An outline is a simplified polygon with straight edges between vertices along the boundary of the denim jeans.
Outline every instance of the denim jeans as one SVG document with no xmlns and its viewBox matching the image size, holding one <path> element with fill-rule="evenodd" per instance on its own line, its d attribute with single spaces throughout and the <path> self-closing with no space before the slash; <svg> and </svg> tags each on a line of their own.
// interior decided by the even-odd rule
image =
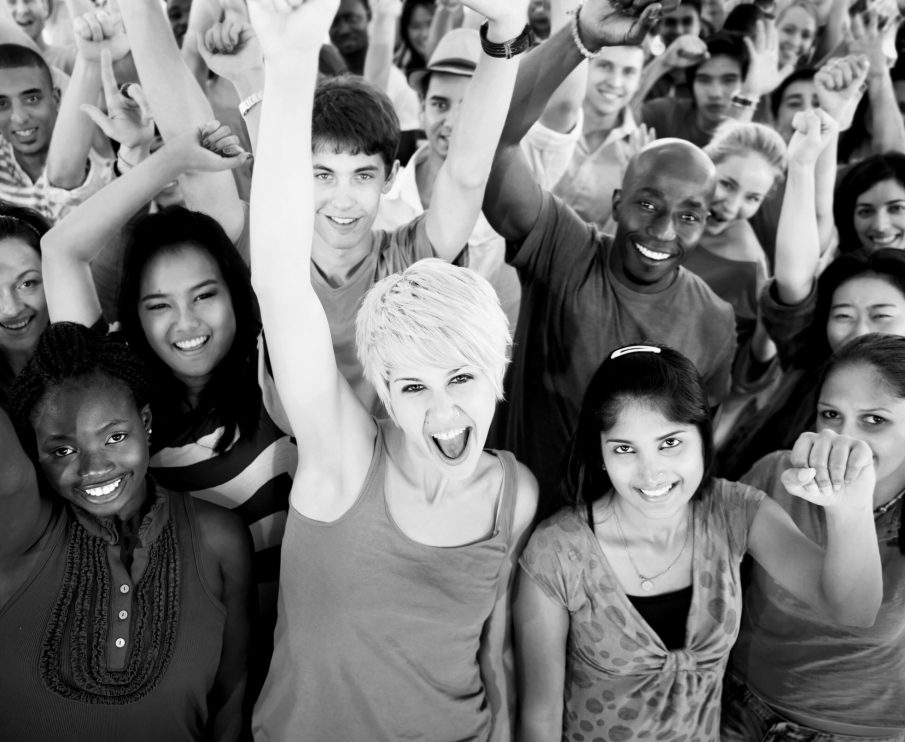
<svg viewBox="0 0 905 742">
<path fill-rule="evenodd" d="M 905 742 L 905 730 L 893 736 L 867 737 L 836 734 L 816 730 L 785 719 L 737 679 L 727 672 L 724 678 L 722 705 L 721 742 Z"/>
</svg>

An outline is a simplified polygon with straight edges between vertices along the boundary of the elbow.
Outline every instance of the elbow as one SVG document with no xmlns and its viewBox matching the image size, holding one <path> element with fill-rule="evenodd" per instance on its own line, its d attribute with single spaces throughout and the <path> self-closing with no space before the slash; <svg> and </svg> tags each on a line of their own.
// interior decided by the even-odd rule
<svg viewBox="0 0 905 742">
<path fill-rule="evenodd" d="M 854 628 L 869 628 L 873 626 L 879 611 L 881 601 L 878 597 L 878 599 L 869 603 L 862 601 L 852 601 L 857 604 L 845 606 L 842 610 L 837 609 L 833 615 L 835 622 L 841 625 Z"/>
</svg>

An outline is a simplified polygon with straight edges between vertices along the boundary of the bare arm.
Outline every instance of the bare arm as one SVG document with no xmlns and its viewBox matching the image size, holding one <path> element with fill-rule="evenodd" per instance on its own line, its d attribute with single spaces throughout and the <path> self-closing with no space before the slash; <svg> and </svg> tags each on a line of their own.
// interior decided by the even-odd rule
<svg viewBox="0 0 905 742">
<path fill-rule="evenodd" d="M 493 711 L 493 724 L 490 739 L 496 742 L 507 742 L 512 739 L 515 726 L 516 699 L 515 674 L 512 640 L 512 604 L 519 557 L 530 534 L 530 527 L 536 511 L 538 492 L 536 479 L 525 466 L 519 464 L 519 478 L 509 553 L 499 581 L 497 599 L 491 615 L 485 623 L 479 654 L 482 679 Z"/>
<path fill-rule="evenodd" d="M 0 459 L 0 560 L 20 556 L 36 539 L 46 523 L 49 512 L 46 501 L 42 501 L 39 495 L 35 470 L 33 464 L 23 450 L 12 424 L 5 410 L 0 406 L 0 450 L 4 451 Z"/>
<path fill-rule="evenodd" d="M 494 160 L 484 199 L 484 212 L 493 228 L 507 240 L 520 241 L 529 233 L 536 221 L 542 198 L 542 190 L 535 181 L 519 143 L 533 124 L 538 120 L 555 91 L 584 59 L 572 39 L 571 26 L 567 25 L 530 53 L 521 64 L 509 111 Z M 588 0 L 581 9 L 579 35 L 585 47 L 592 51 L 606 45 L 627 45 L 640 43 L 657 19 L 660 7 L 659 3 L 639 3 L 634 15 L 605 0 Z"/>
<path fill-rule="evenodd" d="M 642 71 L 639 87 L 631 99 L 630 106 L 635 117 L 640 117 L 641 107 L 651 90 L 662 77 L 678 69 L 683 69 L 698 64 L 707 58 L 706 43 L 698 36 L 690 34 L 683 34 L 674 40 L 661 56 L 652 58 Z"/>
<path fill-rule="evenodd" d="M 551 599 L 525 571 L 520 571 L 515 589 L 514 624 L 517 680 L 520 703 L 517 738 L 521 742 L 548 742 L 559 739 L 562 733 L 567 638 L 569 627 L 569 614 L 565 607 Z"/>
<path fill-rule="evenodd" d="M 882 599 L 882 573 L 872 510 L 872 499 L 876 480 L 871 449 L 864 443 L 826 431 L 819 434 L 804 433 L 795 444 L 791 457 L 792 468 L 783 473 L 782 481 L 789 493 L 823 507 L 826 518 L 827 538 L 825 550 L 803 535 L 786 512 L 774 501 L 765 499 L 753 521 L 749 537 L 749 547 L 752 554 L 778 583 L 821 613 L 842 624 L 866 627 L 873 624 Z"/>
<path fill-rule="evenodd" d="M 448 155 L 437 175 L 429 207 L 425 217 L 425 231 L 438 257 L 453 261 L 467 243 L 479 216 L 493 158 L 508 111 L 520 58 L 504 59 L 482 54 L 474 76 L 470 83 L 450 142 Z M 467 5 L 488 18 L 487 39 L 500 44 L 517 36 L 524 27 L 527 15 L 527 0 L 466 0 Z"/>
<path fill-rule="evenodd" d="M 372 10 L 373 14 L 369 36 L 369 41 L 364 64 L 363 77 L 380 90 L 386 93 L 389 83 L 390 69 L 393 65 L 393 60 L 397 29 L 399 16 L 401 12 L 401 0 L 376 0 L 372 4 Z"/>
<path fill-rule="evenodd" d="M 539 120 L 542 125 L 557 132 L 568 133 L 575 127 L 586 92 L 588 75 L 588 62 L 583 62 L 570 74 L 551 97 Z M 571 13 L 577 4 L 572 0 L 550 0 L 551 35 L 571 23 Z"/>
<path fill-rule="evenodd" d="M 779 301 L 788 305 L 799 305 L 810 293 L 815 278 L 820 255 L 820 238 L 815 207 L 815 164 L 822 150 L 838 137 L 837 125 L 829 115 L 819 109 L 811 112 L 797 114 L 793 124 L 796 130 L 789 145 L 788 155 L 789 161 L 786 188 L 777 230 L 775 264 L 775 281 Z"/>
<path fill-rule="evenodd" d="M 441 39 L 450 31 L 462 26 L 465 14 L 461 0 L 438 0 L 432 20 L 429 32 L 427 53 L 429 57 Z"/>
<path fill-rule="evenodd" d="M 314 186 L 311 137 L 312 111 L 319 50 L 337 9 L 338 0 L 295 0 L 291 3 L 251 0 L 248 8 L 264 54 L 267 71 L 251 203 L 251 259 L 253 284 L 258 296 L 277 389 L 301 451 L 298 475 L 294 481 L 291 497 L 295 508 L 321 520 L 334 520 L 340 513 L 317 510 L 318 504 L 327 509 L 358 489 L 366 476 L 377 428 L 338 370 L 326 315 L 310 281 L 314 215 Z"/>
<path fill-rule="evenodd" d="M 185 168 L 226 168 L 238 166 L 247 159 L 240 152 L 226 151 L 229 146 L 238 146 L 225 127 L 208 127 L 226 156 L 222 157 L 201 147 L 199 130 L 195 127 L 172 140 L 143 162 L 108 185 L 71 212 L 42 238 L 42 266 L 46 298 L 51 321 L 71 321 L 90 326 L 101 316 L 101 309 L 90 268 L 90 262 L 110 241 L 137 211 L 151 200 L 163 187 L 181 174 Z"/>
<path fill-rule="evenodd" d="M 183 61 L 164 11 L 164 6 L 156 0 L 120 0 L 120 7 L 137 69 L 155 121 L 165 141 L 194 126 L 199 127 L 214 118 L 212 108 L 199 84 Z M 245 222 L 232 173 L 218 173 L 184 174 L 179 180 L 188 207 L 209 214 L 219 222 L 229 237 L 235 241 L 241 233 Z"/>
</svg>

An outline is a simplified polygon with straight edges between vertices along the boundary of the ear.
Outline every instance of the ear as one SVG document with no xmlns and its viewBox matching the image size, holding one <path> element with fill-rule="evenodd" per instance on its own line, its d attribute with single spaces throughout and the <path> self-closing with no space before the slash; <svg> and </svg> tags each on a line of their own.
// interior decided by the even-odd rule
<svg viewBox="0 0 905 742">
<path fill-rule="evenodd" d="M 399 160 L 395 160 L 387 175 L 387 176 L 381 190 L 384 195 L 390 191 L 398 174 L 400 168 L 400 164 Z"/>
<path fill-rule="evenodd" d="M 148 434 L 150 435 L 151 430 L 152 416 L 150 405 L 146 405 L 141 408 L 140 412 L 140 416 L 142 421 L 143 426 Z"/>
<path fill-rule="evenodd" d="M 618 223 L 619 219 L 619 209 L 621 202 L 621 189 L 614 189 L 612 196 L 612 217 L 614 221 Z"/>
<path fill-rule="evenodd" d="M 58 87 L 54 86 L 52 89 L 52 98 L 54 105 L 58 110 L 61 100 L 61 92 Z"/>
</svg>

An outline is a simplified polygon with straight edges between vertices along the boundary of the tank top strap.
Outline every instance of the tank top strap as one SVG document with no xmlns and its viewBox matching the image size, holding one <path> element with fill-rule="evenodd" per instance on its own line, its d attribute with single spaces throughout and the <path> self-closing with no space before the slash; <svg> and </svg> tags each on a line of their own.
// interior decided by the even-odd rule
<svg viewBox="0 0 905 742">
<path fill-rule="evenodd" d="M 517 499 L 519 476 L 517 460 L 511 452 L 502 450 L 491 450 L 490 452 L 498 458 L 503 468 L 503 475 L 499 501 L 497 506 L 496 531 L 502 535 L 504 541 L 508 544 L 511 537 L 516 499 Z"/>
</svg>

